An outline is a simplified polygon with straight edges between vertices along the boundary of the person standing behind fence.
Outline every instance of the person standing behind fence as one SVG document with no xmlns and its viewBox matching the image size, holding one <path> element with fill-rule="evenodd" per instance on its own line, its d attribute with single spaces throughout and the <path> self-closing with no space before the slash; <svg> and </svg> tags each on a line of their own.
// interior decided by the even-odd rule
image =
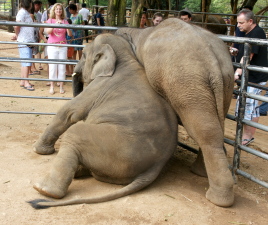
<svg viewBox="0 0 268 225">
<path fill-rule="evenodd" d="M 247 9 L 243 9 L 238 13 L 237 18 L 237 26 L 241 32 L 245 32 L 245 38 L 250 38 L 267 39 L 264 30 L 257 25 L 255 21 L 254 15 L 252 11 Z M 252 45 L 250 56 L 250 64 L 263 67 L 268 67 L 267 58 L 267 47 L 265 46 Z M 250 120 L 254 122 L 258 122 L 260 114 L 259 113 L 259 109 L 258 100 L 247 98 L 245 108 L 245 119 Z M 268 74 L 263 72 L 249 71 L 248 81 L 254 83 L 261 85 L 265 85 L 268 78 Z M 242 145 L 247 145 L 254 141 L 254 136 L 256 128 L 252 127 L 248 125 L 244 125 L 243 128 L 244 128 L 242 140 Z M 244 44 L 240 44 L 237 57 L 238 62 L 243 63 L 244 48 Z M 261 89 L 256 88 L 248 86 L 247 92 L 252 94 L 259 95 L 261 94 Z M 236 81 L 242 74 L 242 68 L 237 68 L 234 75 Z M 236 111 L 237 116 L 239 98 L 238 97 Z"/>
<path fill-rule="evenodd" d="M 41 8 L 42 2 L 37 0 L 33 2 L 33 6 L 31 10 L 31 15 L 33 15 L 33 21 L 39 23 L 41 23 L 41 19 L 42 15 L 39 11 Z M 34 46 L 33 49 L 33 58 L 40 58 L 39 46 Z M 35 27 L 34 29 L 34 33 L 35 41 L 36 42 L 38 43 L 40 39 L 39 34 L 39 27 Z M 30 75 L 36 74 L 40 75 L 40 71 L 36 69 L 35 64 L 36 63 L 32 63 L 31 71 Z M 39 63 L 39 69 L 42 70 L 41 63 Z"/>
<path fill-rule="evenodd" d="M 83 17 L 84 25 L 88 25 L 88 21 L 90 16 L 90 11 L 86 8 L 86 4 L 84 2 L 82 5 L 82 9 L 79 11 L 79 15 L 80 13 Z M 87 44 L 88 42 L 88 37 L 87 39 L 88 34 L 88 30 L 85 30 L 86 42 Z"/>
<path fill-rule="evenodd" d="M 75 25 L 84 25 L 83 17 L 82 15 L 78 13 L 77 8 L 78 7 L 74 4 L 70 4 L 72 5 L 69 5 L 69 10 L 71 14 L 71 15 L 70 19 L 72 20 L 72 24 Z M 83 43 L 83 36 L 84 31 L 80 29 L 72 29 L 72 33 L 75 40 L 72 41 L 72 44 L 78 45 L 82 45 Z M 75 47 L 74 50 L 74 54 L 73 59 L 75 60 L 77 59 L 76 56 L 78 52 L 78 60 L 80 60 L 82 55 L 82 47 Z"/>
<path fill-rule="evenodd" d="M 49 16 L 48 18 L 48 12 L 52 7 L 56 2 L 57 4 L 57 0 L 48 0 L 48 2 L 49 6 L 47 10 L 43 12 L 41 20 L 42 24 L 43 23 L 48 20 Z"/>
<path fill-rule="evenodd" d="M 154 26 L 156 26 L 162 22 L 163 21 L 163 17 L 162 13 L 158 12 L 156 12 L 153 16 L 152 21 Z"/>
<path fill-rule="evenodd" d="M 101 7 L 101 9 L 100 7 L 97 14 L 95 14 L 95 19 L 97 27 L 98 26 L 105 26 L 105 21 L 103 16 L 104 12 L 104 8 Z M 97 33 L 97 34 L 101 34 L 102 32 L 102 30 L 98 30 Z"/>
<path fill-rule="evenodd" d="M 67 44 L 66 43 L 66 32 L 67 32 L 69 36 L 73 36 L 71 30 L 63 28 L 46 28 L 46 30 L 49 36 L 47 43 Z M 65 11 L 62 4 L 56 2 L 50 11 L 50 17 L 47 23 L 56 24 L 54 23 L 61 24 L 68 24 L 68 23 L 65 16 Z M 65 80 L 66 65 L 64 64 L 49 64 L 49 79 L 56 80 Z M 47 48 L 48 54 L 48 59 L 67 59 L 67 47 L 52 46 L 48 46 Z M 50 89 L 49 92 L 50 94 L 54 94 L 54 82 L 52 81 L 50 85 Z M 60 93 L 63 94 L 64 92 L 63 86 L 63 82 L 59 82 L 60 89 Z"/>
<path fill-rule="evenodd" d="M 69 12 L 69 7 L 72 3 L 73 4 L 75 3 L 73 1 L 69 1 L 69 5 L 65 8 L 66 16 L 67 19 L 70 19 L 71 15 L 70 10 Z"/>
<path fill-rule="evenodd" d="M 34 42 L 34 27 L 16 26 L 14 27 L 15 33 L 15 34 L 12 38 L 12 40 L 16 40 L 19 42 Z M 33 21 L 30 15 L 30 11 L 32 7 L 32 1 L 30 0 L 21 0 L 20 5 L 21 8 L 19 10 L 16 17 L 16 22 L 24 22 L 28 23 L 33 22 Z M 32 47 L 30 47 L 26 45 L 19 45 L 19 50 L 20 58 L 32 58 Z M 28 78 L 32 64 L 30 63 L 21 63 L 21 78 Z M 25 88 L 26 90 L 33 91 L 35 90 L 32 84 L 27 80 L 21 80 L 20 82 L 20 86 Z"/>
<path fill-rule="evenodd" d="M 192 19 L 192 15 L 191 11 L 186 8 L 182 10 L 181 10 L 179 14 L 179 18 L 185 22 L 190 23 Z"/>
</svg>

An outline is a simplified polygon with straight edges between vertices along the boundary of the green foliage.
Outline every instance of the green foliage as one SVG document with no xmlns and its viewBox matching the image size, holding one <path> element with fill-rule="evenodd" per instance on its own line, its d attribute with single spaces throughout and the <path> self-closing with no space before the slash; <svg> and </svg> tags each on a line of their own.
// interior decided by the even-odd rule
<svg viewBox="0 0 268 225">
<path fill-rule="evenodd" d="M 201 1 L 202 0 L 189 0 L 185 1 L 185 2 L 182 8 L 183 9 L 187 8 L 191 11 L 194 12 L 198 12 L 200 11 Z"/>
</svg>

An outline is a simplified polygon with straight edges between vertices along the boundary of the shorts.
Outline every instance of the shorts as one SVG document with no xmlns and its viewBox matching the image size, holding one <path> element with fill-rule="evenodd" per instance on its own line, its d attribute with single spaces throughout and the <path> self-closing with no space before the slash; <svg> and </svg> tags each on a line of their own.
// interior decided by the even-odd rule
<svg viewBox="0 0 268 225">
<path fill-rule="evenodd" d="M 252 118 L 256 117 L 260 117 L 259 107 L 259 103 L 258 100 L 249 98 L 246 98 L 246 102 L 245 111 L 244 119 L 248 120 L 252 120 Z M 248 86 L 247 91 L 247 92 L 251 94 L 260 95 L 262 91 L 261 89 L 256 88 Z M 239 96 L 236 103 L 236 111 L 235 115 L 237 116 L 238 114 L 239 100 Z M 258 84 L 261 85 L 265 85 L 266 83 L 267 82 L 262 82 Z"/>
<path fill-rule="evenodd" d="M 74 54 L 74 47 L 68 47 L 67 54 L 68 59 L 69 58 L 72 58 Z"/>
<path fill-rule="evenodd" d="M 27 47 L 27 45 L 19 45 L 19 50 L 20 58 L 26 58 L 31 59 L 32 57 L 32 48 Z M 28 62 L 22 62 L 21 65 L 23 67 L 27 67 L 32 65 L 32 63 Z"/>
</svg>

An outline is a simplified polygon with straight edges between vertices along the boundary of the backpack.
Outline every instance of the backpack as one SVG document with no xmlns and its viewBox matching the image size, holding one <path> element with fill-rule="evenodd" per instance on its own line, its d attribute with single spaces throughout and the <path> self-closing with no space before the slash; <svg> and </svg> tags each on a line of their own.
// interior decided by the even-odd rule
<svg viewBox="0 0 268 225">
<path fill-rule="evenodd" d="M 97 25 L 97 21 L 96 16 L 98 14 L 94 14 L 92 17 L 92 25 Z"/>
</svg>

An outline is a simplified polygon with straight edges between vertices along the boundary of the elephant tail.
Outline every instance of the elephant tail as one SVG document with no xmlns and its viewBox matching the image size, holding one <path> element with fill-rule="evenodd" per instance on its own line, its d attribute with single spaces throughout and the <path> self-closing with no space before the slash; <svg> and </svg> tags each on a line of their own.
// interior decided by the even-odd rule
<svg viewBox="0 0 268 225">
<path fill-rule="evenodd" d="M 89 198 L 85 199 L 79 199 L 55 201 L 50 201 L 43 199 L 38 199 L 27 202 L 34 208 L 37 209 L 43 209 L 51 207 L 62 206 L 78 204 L 88 204 L 105 202 L 109 201 L 129 195 L 138 191 L 144 188 L 153 182 L 157 177 L 161 171 L 166 162 L 165 160 L 164 162 L 158 163 L 146 171 L 135 178 L 136 179 L 126 186 L 111 193 L 102 196 Z"/>
</svg>

